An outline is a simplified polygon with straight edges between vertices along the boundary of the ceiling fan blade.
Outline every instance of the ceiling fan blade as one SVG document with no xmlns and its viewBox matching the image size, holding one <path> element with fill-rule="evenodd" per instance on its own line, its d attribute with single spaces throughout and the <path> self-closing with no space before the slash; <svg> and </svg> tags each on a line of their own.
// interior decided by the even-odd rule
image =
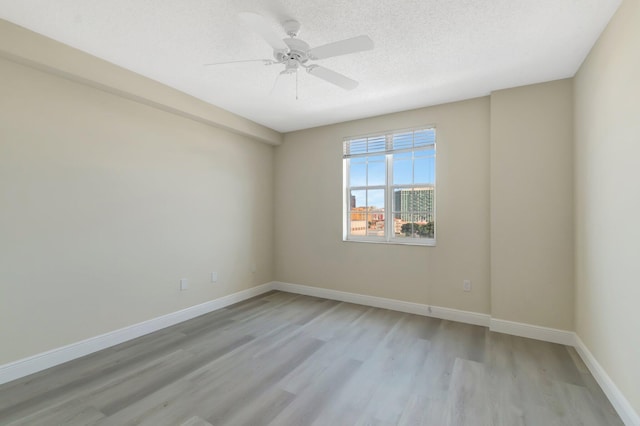
<svg viewBox="0 0 640 426">
<path fill-rule="evenodd" d="M 273 29 L 267 20 L 261 15 L 251 12 L 242 12 L 238 14 L 238 18 L 245 27 L 253 31 L 259 35 L 275 50 L 287 50 L 288 47 L 283 40 Z"/>
<path fill-rule="evenodd" d="M 222 65 L 238 63 L 258 62 L 262 62 L 266 65 L 271 65 L 277 62 L 267 59 L 253 59 L 251 60 L 241 60 L 222 62 L 210 63 L 202 64 L 205 66 L 209 66 Z"/>
<path fill-rule="evenodd" d="M 347 77 L 341 74 L 321 66 L 316 65 L 312 65 L 307 68 L 307 72 L 315 76 L 328 82 L 338 86 L 346 90 L 350 90 L 354 89 L 358 86 L 358 82 Z"/>
<path fill-rule="evenodd" d="M 373 49 L 374 45 L 373 41 L 366 35 L 362 35 L 356 37 L 335 42 L 313 48 L 309 50 L 308 54 L 311 59 L 321 59 L 369 50 Z"/>
</svg>

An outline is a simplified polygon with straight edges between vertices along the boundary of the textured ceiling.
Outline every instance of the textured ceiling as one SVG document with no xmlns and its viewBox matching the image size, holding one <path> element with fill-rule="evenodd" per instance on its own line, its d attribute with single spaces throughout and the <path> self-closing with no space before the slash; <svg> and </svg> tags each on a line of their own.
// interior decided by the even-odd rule
<svg viewBox="0 0 640 426">
<path fill-rule="evenodd" d="M 281 0 L 268 1 L 248 0 L 0 0 L 0 17 L 148 77 L 276 130 L 283 132 L 486 95 L 494 90 L 553 80 L 573 76 L 619 4 L 620 0 Z M 293 18 L 303 24 L 299 36 L 313 47 L 362 34 L 370 35 L 375 44 L 374 50 L 317 61 L 322 65 L 361 82 L 355 90 L 345 91 L 305 73 L 300 73 L 296 101 L 294 79 L 285 80 L 276 93 L 270 93 L 282 65 L 266 66 L 258 62 L 206 67 L 203 63 L 251 59 L 272 58 L 271 48 L 257 35 L 239 25 L 235 18 L 242 10 L 262 13 L 285 38 L 279 22 Z"/>
</svg>

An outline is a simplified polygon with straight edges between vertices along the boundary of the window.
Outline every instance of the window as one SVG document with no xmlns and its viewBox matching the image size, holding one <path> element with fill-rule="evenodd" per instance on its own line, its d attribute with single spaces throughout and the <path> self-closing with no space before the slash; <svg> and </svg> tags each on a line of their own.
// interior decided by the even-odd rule
<svg viewBox="0 0 640 426">
<path fill-rule="evenodd" d="M 419 129 L 347 139 L 343 143 L 344 196 L 343 239 L 351 241 L 389 242 L 395 243 L 435 245 L 435 171 L 436 145 L 434 128 Z"/>
</svg>

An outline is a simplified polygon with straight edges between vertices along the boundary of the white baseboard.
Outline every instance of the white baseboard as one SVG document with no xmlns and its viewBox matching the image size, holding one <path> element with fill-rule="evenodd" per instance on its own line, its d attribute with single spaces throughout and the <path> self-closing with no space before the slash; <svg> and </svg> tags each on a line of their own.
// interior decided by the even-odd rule
<svg viewBox="0 0 640 426">
<path fill-rule="evenodd" d="M 491 318 L 491 315 L 479 313 L 391 299 L 322 288 L 282 282 L 273 282 L 273 289 L 287 292 L 324 298 L 386 309 L 449 320 L 459 322 L 488 327 L 492 331 L 572 346 L 574 345 L 574 332 Z"/>
<path fill-rule="evenodd" d="M 0 384 L 8 382 L 46 369 L 124 342 L 156 331 L 196 317 L 272 290 L 273 284 L 271 282 L 244 290 L 197 305 L 110 332 L 12 362 L 0 366 Z"/>
<path fill-rule="evenodd" d="M 571 346 L 574 346 L 574 338 L 575 334 L 571 331 L 557 329 L 516 322 L 491 318 L 489 327 L 491 331 L 501 333 L 523 337 Z"/>
<path fill-rule="evenodd" d="M 640 426 L 640 415 L 634 409 L 622 393 L 583 342 L 577 334 L 574 334 L 574 345 L 576 350 L 593 376 L 596 380 L 626 426 Z"/>
<path fill-rule="evenodd" d="M 273 282 L 273 289 L 293 293 L 306 295 L 352 303 L 381 308 L 397 311 L 449 320 L 459 322 L 483 326 L 488 326 L 490 318 L 489 314 L 484 314 L 448 308 L 434 306 L 379 297 L 346 292 L 316 287 L 280 282 Z"/>
</svg>

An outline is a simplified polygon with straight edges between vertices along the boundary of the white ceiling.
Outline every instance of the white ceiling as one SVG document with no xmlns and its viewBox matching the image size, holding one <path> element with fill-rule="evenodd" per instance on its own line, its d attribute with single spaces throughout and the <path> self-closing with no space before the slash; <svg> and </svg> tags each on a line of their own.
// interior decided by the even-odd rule
<svg viewBox="0 0 640 426">
<path fill-rule="evenodd" d="M 620 0 L 190 0 L 0 0 L 0 17 L 165 84 L 276 130 L 283 132 L 486 95 L 494 90 L 559 79 L 573 76 L 619 4 Z M 374 50 L 318 61 L 323 65 L 361 82 L 355 90 L 345 91 L 304 72 L 299 75 L 299 99 L 295 100 L 295 85 L 291 85 L 275 95 L 270 93 L 282 65 L 265 66 L 257 62 L 204 68 L 203 63 L 249 59 L 272 58 L 271 48 L 257 35 L 240 26 L 234 17 L 241 11 L 255 11 L 271 21 L 276 31 L 282 31 L 278 23 L 295 17 L 302 25 L 299 36 L 313 47 L 362 34 L 370 35 L 375 44 Z"/>
</svg>

